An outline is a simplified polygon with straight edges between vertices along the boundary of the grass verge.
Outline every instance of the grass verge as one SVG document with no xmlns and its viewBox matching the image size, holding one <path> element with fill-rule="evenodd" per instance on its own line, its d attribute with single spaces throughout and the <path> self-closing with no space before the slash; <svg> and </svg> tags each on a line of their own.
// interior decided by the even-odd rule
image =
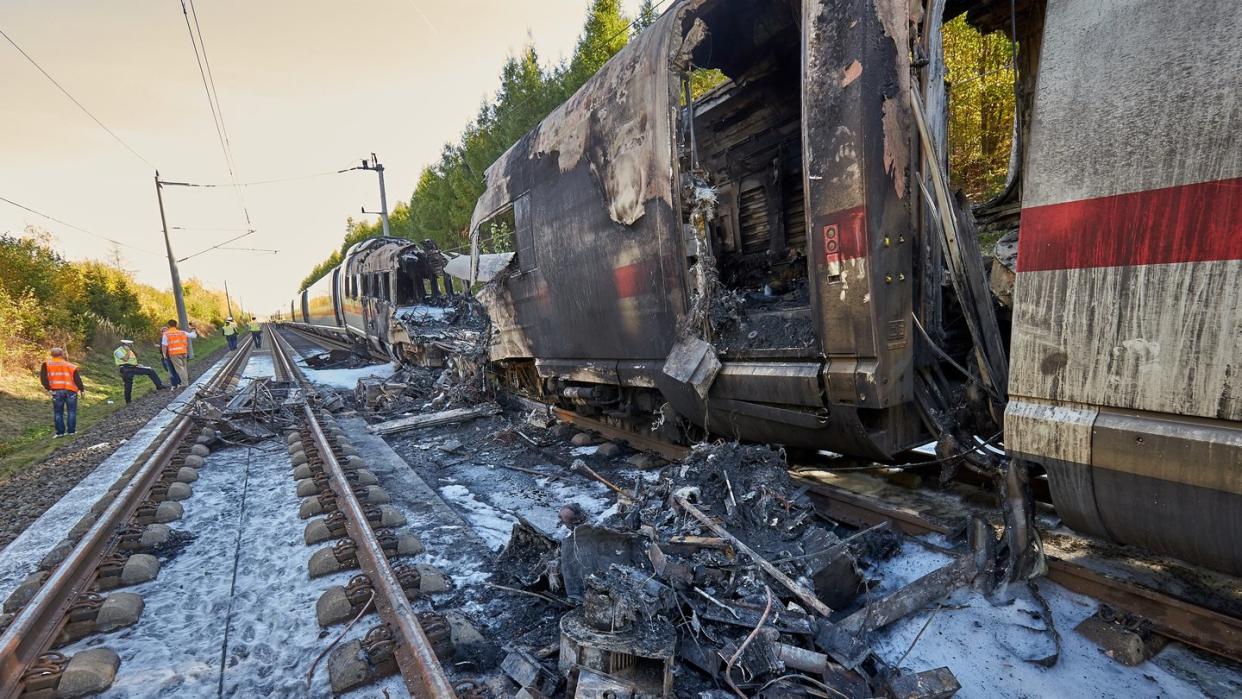
<svg viewBox="0 0 1242 699">
<path fill-rule="evenodd" d="M 52 450 L 79 436 L 54 439 L 51 400 L 40 384 L 37 373 L 20 372 L 0 375 L 0 481 L 48 457 Z M 77 425 L 78 433 L 105 419 L 124 406 L 123 383 L 112 360 L 112 347 L 91 349 L 85 358 L 69 357 L 78 366 L 87 392 L 79 399 Z M 193 341 L 196 358 L 190 362 L 192 366 L 225 345 L 223 335 L 215 335 Z M 156 347 L 135 347 L 140 362 L 155 369 L 167 384 L 167 375 L 163 368 Z M 132 396 L 135 401 L 155 390 L 152 382 L 144 377 L 135 377 Z"/>
</svg>

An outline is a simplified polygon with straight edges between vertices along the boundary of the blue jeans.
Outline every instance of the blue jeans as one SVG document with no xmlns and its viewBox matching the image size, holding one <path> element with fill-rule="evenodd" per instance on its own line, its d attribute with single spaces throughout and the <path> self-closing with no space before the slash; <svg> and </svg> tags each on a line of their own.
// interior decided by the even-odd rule
<svg viewBox="0 0 1242 699">
<path fill-rule="evenodd" d="M 230 351 L 236 350 L 237 346 L 237 337 L 236 333 L 225 336 Z"/>
<path fill-rule="evenodd" d="M 251 332 L 254 348 L 261 348 L 261 332 Z"/>
<path fill-rule="evenodd" d="M 169 374 L 170 385 L 175 387 L 180 385 L 181 381 L 170 360 L 166 357 L 162 357 L 162 365 Z"/>
<path fill-rule="evenodd" d="M 78 396 L 76 392 L 65 390 L 55 390 L 52 395 L 52 401 L 56 434 L 63 435 L 67 432 L 72 433 L 76 432 L 76 417 Z"/>
</svg>

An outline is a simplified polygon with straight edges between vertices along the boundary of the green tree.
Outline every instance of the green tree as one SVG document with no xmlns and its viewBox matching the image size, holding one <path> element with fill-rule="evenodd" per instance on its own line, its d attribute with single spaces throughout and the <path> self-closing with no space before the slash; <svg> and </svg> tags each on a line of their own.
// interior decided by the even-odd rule
<svg viewBox="0 0 1242 699">
<path fill-rule="evenodd" d="M 569 65 L 571 93 L 594 74 L 628 42 L 629 20 L 622 14 L 619 0 L 592 0 L 582 34 L 579 38 Z"/>
<path fill-rule="evenodd" d="M 1014 107 L 1012 53 L 1010 41 L 1000 32 L 982 35 L 967 23 L 964 15 L 944 25 L 944 54 L 950 89 L 950 102 L 948 132 L 950 175 L 955 187 L 961 188 L 974 202 L 984 201 L 999 192 L 1006 180 L 1011 142 Z"/>
<path fill-rule="evenodd" d="M 643 0 L 634 23 L 634 28 L 636 32 L 640 31 L 653 24 L 658 16 L 653 0 Z"/>
</svg>

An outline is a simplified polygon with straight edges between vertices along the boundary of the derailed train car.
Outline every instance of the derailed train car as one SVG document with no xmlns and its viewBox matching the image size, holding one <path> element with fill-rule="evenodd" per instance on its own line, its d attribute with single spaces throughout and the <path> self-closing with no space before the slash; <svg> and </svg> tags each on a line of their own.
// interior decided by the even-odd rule
<svg viewBox="0 0 1242 699">
<path fill-rule="evenodd" d="M 949 15 L 965 12 L 982 27 L 1019 30 L 1024 88 L 1009 199 L 1022 208 L 1010 362 L 982 282 L 969 216 L 943 185 L 945 91 L 938 32 L 947 4 L 858 0 L 680 0 L 490 168 L 470 226 L 476 243 L 500 222 L 516 234 L 515 258 L 479 293 L 495 326 L 490 354 L 506 384 L 540 398 L 621 422 L 668 422 L 669 413 L 716 434 L 888 460 L 932 437 L 945 454 L 989 461 L 976 436 L 1003 441 L 1011 456 L 1046 467 L 1057 509 L 1068 523 L 1096 534 L 1242 574 L 1242 436 L 1236 378 L 1242 357 L 1239 144 L 1239 5 L 1215 0 L 1180 11 L 1155 1 L 1015 2 L 949 2 Z M 693 77 L 702 70 L 719 70 L 727 81 L 704 96 L 692 95 Z"/>
<path fill-rule="evenodd" d="M 430 241 L 418 244 L 406 239 L 381 237 L 360 241 L 349 249 L 340 264 L 290 302 L 288 322 L 299 329 L 355 345 L 369 353 L 419 365 L 440 365 L 452 347 L 445 344 L 445 333 L 435 331 L 434 326 L 449 314 L 453 299 L 452 280 L 442 273 L 447 259 Z"/>
</svg>

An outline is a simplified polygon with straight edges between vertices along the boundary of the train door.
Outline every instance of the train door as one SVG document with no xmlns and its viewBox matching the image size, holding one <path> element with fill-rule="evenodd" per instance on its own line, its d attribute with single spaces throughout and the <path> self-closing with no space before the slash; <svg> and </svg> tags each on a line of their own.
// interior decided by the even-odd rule
<svg viewBox="0 0 1242 699">
<path fill-rule="evenodd" d="M 333 305 L 334 315 L 337 327 L 345 327 L 342 303 L 341 285 L 342 268 L 339 266 L 332 271 L 332 285 L 331 289 Z"/>
<path fill-rule="evenodd" d="M 909 210 L 913 183 L 909 182 L 910 140 L 913 124 L 909 103 L 910 75 L 908 23 L 905 15 L 873 6 L 871 0 L 811 0 L 803 4 L 801 75 L 803 172 L 812 299 L 828 364 L 823 375 L 830 402 L 878 409 L 913 399 L 910 367 L 913 350 L 910 321 L 916 282 L 912 266 L 916 243 Z"/>
</svg>

